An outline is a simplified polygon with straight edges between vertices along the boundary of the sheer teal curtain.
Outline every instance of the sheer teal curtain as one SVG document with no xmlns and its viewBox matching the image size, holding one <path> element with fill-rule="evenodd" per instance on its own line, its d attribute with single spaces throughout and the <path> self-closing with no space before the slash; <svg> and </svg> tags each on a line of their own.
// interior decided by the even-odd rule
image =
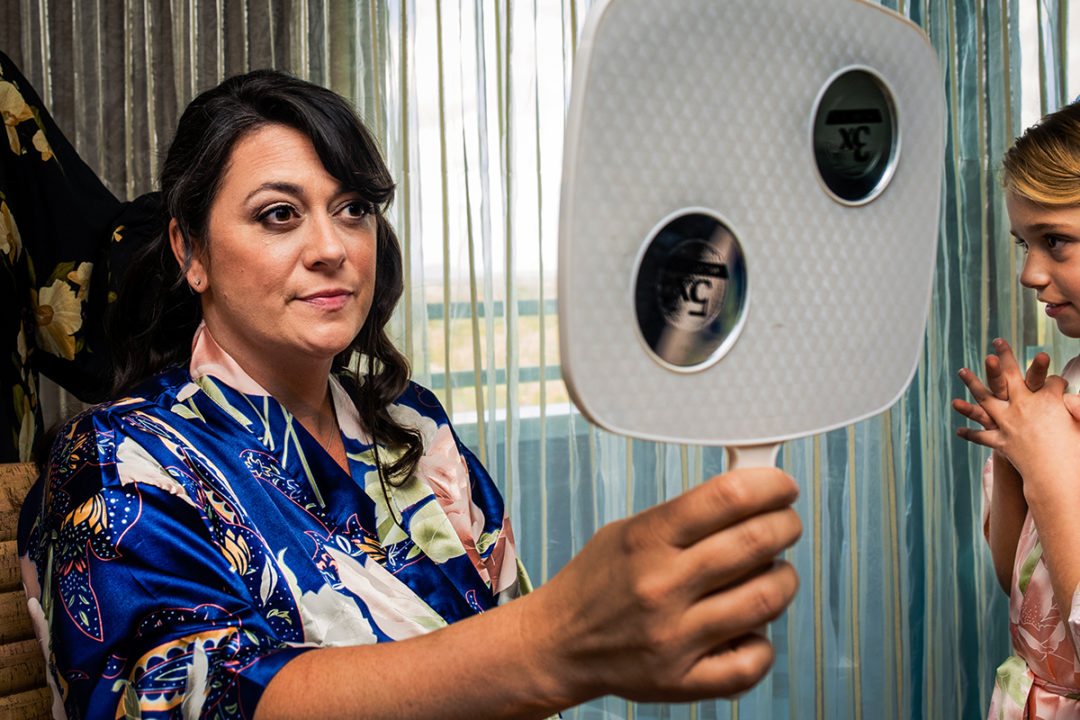
<svg viewBox="0 0 1080 720">
<path fill-rule="evenodd" d="M 992 336 L 1003 335 L 1026 347 L 1036 318 L 1016 290 L 1014 257 L 996 185 L 997 158 L 1020 128 L 1020 6 L 1007 2 L 896 2 L 889 6 L 925 28 L 939 54 L 949 109 L 937 282 L 923 360 L 909 392 L 888 414 L 842 430 L 786 445 L 780 462 L 805 488 L 799 503 L 807 533 L 790 555 L 803 577 L 803 589 L 789 613 L 771 628 L 779 654 L 775 670 L 761 686 L 737 701 L 654 707 L 606 698 L 569 712 L 570 717 L 746 718 L 979 717 L 984 715 L 996 665 L 1008 655 L 1006 597 L 996 586 L 982 538 L 980 470 L 984 454 L 955 440 L 949 399 L 964 393 L 954 371 L 979 364 Z M 400 52 L 413 65 L 410 101 L 420 104 L 426 87 L 438 86 L 438 174 L 420 170 L 436 150 L 411 154 L 411 176 L 439 178 L 440 219 L 412 225 L 427 252 L 433 227 L 443 246 L 434 263 L 444 274 L 425 279 L 442 290 L 444 308 L 452 306 L 458 281 L 471 302 L 457 318 L 474 348 L 457 366 L 445 346 L 433 341 L 428 353 L 412 353 L 441 388 L 440 370 L 448 367 L 454 413 L 479 418 L 471 440 L 506 485 L 525 558 L 538 582 L 550 576 L 601 525 L 662 501 L 724 468 L 723 451 L 634 441 L 593 429 L 555 400 L 557 382 L 536 402 L 520 390 L 526 372 L 536 370 L 523 348 L 534 335 L 524 324 L 524 306 L 545 308 L 546 251 L 557 242 L 550 201 L 557 193 L 557 174 L 543 172 L 543 158 L 559 155 L 559 143 L 542 131 L 544 120 L 564 106 L 573 42 L 587 8 L 568 2 L 495 2 L 443 7 L 434 20 L 422 5 L 404 7 L 400 17 L 414 26 Z M 1062 47 L 1058 5 L 1038 6 L 1046 28 L 1028 41 Z M 559 90 L 545 96 L 555 59 L 562 57 Z M 475 93 L 489 114 L 478 118 L 461 98 Z M 1042 51 L 1046 68 L 1059 68 L 1061 57 Z M 412 196 L 430 204 L 432 194 L 419 188 Z M 549 348 L 555 339 L 550 331 L 538 341 Z M 467 263 L 468 273 L 453 270 L 458 258 Z M 538 361 L 540 377 L 547 377 L 546 358 Z M 441 319 L 449 337 L 455 320 Z M 497 372 L 509 367 L 506 385 Z"/>
<path fill-rule="evenodd" d="M 161 147 L 186 100 L 226 75 L 252 67 L 279 66 L 350 96 L 380 138 L 400 187 L 393 218 L 405 246 L 409 288 L 394 321 L 394 335 L 412 360 L 417 379 L 438 391 L 463 436 L 498 477 L 510 506 L 523 556 L 537 584 L 553 575 L 601 525 L 662 501 L 725 469 L 722 450 L 634 441 L 594 429 L 572 410 L 559 377 L 554 277 L 562 126 L 576 41 L 589 0 L 330 1 L 306 0 L 7 0 L 0 32 L 1 47 L 20 63 L 76 146 L 120 196 L 150 190 Z M 954 372 L 963 365 L 978 367 L 992 337 L 1004 336 L 1030 355 L 1048 349 L 1058 366 L 1078 349 L 1049 330 L 1016 284 L 1017 265 L 997 184 L 998 158 L 1021 128 L 1021 96 L 1035 97 L 1037 109 L 1057 107 L 1067 95 L 1067 0 L 890 0 L 884 4 L 924 27 L 939 55 L 949 112 L 937 275 L 923 358 L 910 389 L 890 412 L 863 423 L 786 445 L 779 461 L 803 486 L 798 504 L 806 534 L 790 555 L 803 580 L 792 610 L 770 628 L 779 654 L 775 669 L 759 687 L 738 700 L 682 705 L 636 705 L 608 697 L 566 712 L 568 718 L 882 718 L 980 718 L 985 712 L 996 665 L 1008 655 L 1007 600 L 996 584 L 981 533 L 980 467 L 986 454 L 955 439 L 949 399 L 964 394 Z"/>
</svg>

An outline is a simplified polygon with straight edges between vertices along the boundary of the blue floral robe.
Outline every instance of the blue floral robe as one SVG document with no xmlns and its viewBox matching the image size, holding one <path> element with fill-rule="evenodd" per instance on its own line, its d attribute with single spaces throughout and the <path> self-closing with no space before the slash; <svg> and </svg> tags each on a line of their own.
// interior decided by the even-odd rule
<svg viewBox="0 0 1080 720">
<path fill-rule="evenodd" d="M 50 681 L 71 717 L 251 717 L 260 695 L 276 671 L 296 655 L 318 646 L 381 642 L 413 636 L 482 611 L 530 589 L 515 552 L 500 493 L 478 460 L 459 442 L 434 394 L 413 384 L 389 410 L 395 417 L 421 430 L 426 452 L 413 476 L 400 487 L 381 488 L 368 439 L 350 401 L 334 378 L 330 384 L 352 475 L 344 472 L 288 411 L 234 367 L 213 366 L 203 375 L 194 360 L 191 369 L 173 368 L 149 380 L 125 398 L 94 408 L 67 425 L 54 445 L 48 472 L 25 504 L 20 532 L 24 582 L 49 661 Z M 379 447 L 382 463 L 392 460 L 394 448 Z"/>
</svg>

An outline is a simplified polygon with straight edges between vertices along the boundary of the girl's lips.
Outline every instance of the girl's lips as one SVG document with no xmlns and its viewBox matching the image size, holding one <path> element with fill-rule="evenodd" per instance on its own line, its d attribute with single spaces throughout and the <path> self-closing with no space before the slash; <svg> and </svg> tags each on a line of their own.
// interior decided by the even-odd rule
<svg viewBox="0 0 1080 720">
<path fill-rule="evenodd" d="M 1045 307 L 1045 313 L 1051 318 L 1055 318 L 1064 311 L 1068 304 L 1069 303 L 1047 303 Z"/>
</svg>

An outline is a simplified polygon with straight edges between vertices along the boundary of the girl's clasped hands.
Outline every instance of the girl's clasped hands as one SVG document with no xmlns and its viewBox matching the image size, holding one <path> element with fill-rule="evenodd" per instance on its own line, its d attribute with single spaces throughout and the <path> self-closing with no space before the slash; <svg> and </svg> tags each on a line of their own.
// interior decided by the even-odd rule
<svg viewBox="0 0 1080 720">
<path fill-rule="evenodd" d="M 1002 338 L 994 341 L 995 354 L 987 357 L 985 362 L 986 382 L 982 382 L 976 374 L 966 368 L 959 370 L 959 376 L 969 390 L 975 404 L 958 398 L 953 401 L 953 409 L 978 424 L 983 428 L 961 427 L 956 432 L 964 440 L 988 447 L 1006 458 L 1022 476 L 1026 477 L 1042 463 L 1059 463 L 1070 450 L 1080 462 L 1080 397 L 1066 393 L 1067 383 L 1060 375 L 1048 375 L 1049 357 L 1046 353 L 1037 353 L 1026 373 L 1022 372 L 1009 344 Z"/>
</svg>

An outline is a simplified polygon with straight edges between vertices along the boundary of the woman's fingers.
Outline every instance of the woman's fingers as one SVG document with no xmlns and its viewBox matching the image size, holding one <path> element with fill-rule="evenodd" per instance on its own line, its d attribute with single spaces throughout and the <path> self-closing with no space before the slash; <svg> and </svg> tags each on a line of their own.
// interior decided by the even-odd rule
<svg viewBox="0 0 1080 720">
<path fill-rule="evenodd" d="M 774 560 L 753 576 L 738 584 L 721 589 L 705 597 L 687 611 L 682 620 L 714 645 L 762 627 L 775 620 L 782 614 L 799 589 L 799 579 L 794 567 L 785 560 Z"/>
<path fill-rule="evenodd" d="M 771 668 L 775 660 L 775 651 L 770 641 L 761 634 L 751 633 L 735 639 L 702 658 L 685 676 L 685 683 L 692 692 L 688 700 L 715 697 L 733 698 L 747 691 L 759 682 Z"/>
<path fill-rule="evenodd" d="M 773 650 L 765 635 L 764 627 L 782 614 L 798 591 L 799 583 L 796 571 L 787 561 L 777 561 L 762 573 L 736 586 L 716 593 L 704 599 L 686 613 L 683 621 L 695 628 L 706 640 L 705 653 L 686 674 L 684 680 L 690 692 L 699 697 L 712 694 L 728 697 L 743 692 L 756 684 L 773 663 Z"/>
<path fill-rule="evenodd" d="M 558 664 L 567 678 L 591 678 L 588 693 L 616 694 L 633 699 L 686 699 L 733 694 L 747 689 L 770 667 L 772 649 L 765 640 L 741 640 L 783 612 L 797 590 L 798 580 L 789 564 L 774 559 L 800 537 L 801 521 L 790 506 L 799 493 L 793 479 L 777 468 L 752 468 L 719 475 L 674 499 L 626 519 L 603 527 L 558 574 L 525 599 L 561 656 Z"/>
<path fill-rule="evenodd" d="M 643 513 L 643 519 L 650 523 L 658 538 L 669 542 L 676 547 L 688 547 L 699 540 L 750 517 L 789 506 L 795 501 L 798 495 L 798 487 L 790 476 L 776 468 L 763 467 L 734 470 L 714 477 L 671 500 Z"/>
<path fill-rule="evenodd" d="M 772 644 L 762 633 L 752 632 L 734 638 L 709 650 L 681 672 L 672 672 L 667 679 L 654 674 L 652 683 L 643 683 L 619 694 L 627 699 L 639 702 L 685 702 L 722 697 L 732 699 L 744 693 L 762 680 L 771 668 L 775 660 L 775 651 Z"/>
<path fill-rule="evenodd" d="M 744 691 L 756 683 L 770 667 L 773 661 L 771 644 L 763 637 L 765 625 L 780 616 L 797 593 L 799 583 L 796 571 L 787 561 L 775 561 L 759 571 L 755 576 L 712 594 L 692 605 L 667 627 L 654 628 L 656 637 L 646 639 L 646 644 L 658 648 L 672 643 L 683 647 L 684 661 L 659 668 L 653 677 L 659 685 L 659 691 L 643 686 L 636 690 L 632 689 L 624 695 L 635 700 L 676 699 L 684 701 L 705 697 L 730 696 Z"/>
<path fill-rule="evenodd" d="M 704 597 L 773 565 L 775 558 L 796 542 L 802 534 L 802 522 L 795 510 L 789 507 L 757 515 L 705 538 L 685 550 L 677 559 L 676 582 L 686 588 L 697 597 Z"/>
</svg>

